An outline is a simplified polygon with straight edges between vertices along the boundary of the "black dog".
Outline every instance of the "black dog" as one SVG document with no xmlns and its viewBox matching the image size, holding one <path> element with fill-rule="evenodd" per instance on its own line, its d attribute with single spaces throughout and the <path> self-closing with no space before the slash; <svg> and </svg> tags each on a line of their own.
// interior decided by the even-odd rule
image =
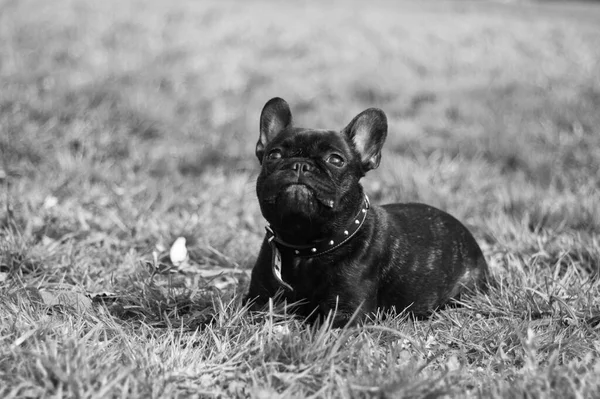
<svg viewBox="0 0 600 399">
<path fill-rule="evenodd" d="M 281 289 L 287 303 L 301 301 L 295 312 L 312 320 L 334 311 L 334 325 L 344 325 L 356 313 L 356 320 L 362 320 L 380 309 L 402 311 L 407 309 L 416 315 L 425 315 L 456 297 L 466 289 L 484 287 L 488 277 L 488 268 L 479 246 L 468 230 L 449 214 L 427 205 L 414 203 L 377 206 L 370 204 L 359 181 L 368 171 L 379 166 L 383 144 L 387 134 L 387 120 L 383 111 L 373 108 L 365 110 L 354 118 L 341 132 L 293 127 L 289 106 L 282 98 L 272 98 L 263 108 L 260 121 L 260 134 L 255 153 L 263 167 L 257 181 L 257 193 L 262 213 L 269 224 L 252 276 L 247 301 L 254 300 L 252 308 L 259 309 Z"/>
</svg>

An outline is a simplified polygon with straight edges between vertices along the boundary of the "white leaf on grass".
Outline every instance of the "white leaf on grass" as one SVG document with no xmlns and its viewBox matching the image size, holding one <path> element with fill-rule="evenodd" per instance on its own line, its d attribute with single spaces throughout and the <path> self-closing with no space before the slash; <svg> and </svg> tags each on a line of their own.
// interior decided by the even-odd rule
<svg viewBox="0 0 600 399">
<path fill-rule="evenodd" d="M 43 204 L 43 208 L 48 209 L 52 208 L 58 204 L 58 200 L 55 196 L 51 195 L 48 195 L 44 200 Z"/>
<path fill-rule="evenodd" d="M 187 260 L 188 256 L 188 252 L 186 246 L 186 237 L 178 237 L 173 244 L 170 249 L 170 254 L 169 252 L 170 259 L 174 266 L 179 266 L 183 264 Z"/>
<path fill-rule="evenodd" d="M 0 283 L 5 282 L 8 276 L 8 273 L 2 272 L 0 272 Z"/>
</svg>

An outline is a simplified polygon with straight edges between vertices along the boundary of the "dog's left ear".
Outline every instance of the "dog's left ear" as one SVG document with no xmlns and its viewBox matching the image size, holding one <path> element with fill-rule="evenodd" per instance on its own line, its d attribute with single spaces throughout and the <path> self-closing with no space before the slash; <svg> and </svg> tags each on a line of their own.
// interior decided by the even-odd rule
<svg viewBox="0 0 600 399">
<path fill-rule="evenodd" d="M 264 151 L 268 143 L 278 134 L 292 124 L 292 115 L 288 103 L 281 98 L 275 97 L 268 101 L 263 108 L 260 119 L 260 135 L 256 147 L 256 155 L 262 165 Z"/>
<path fill-rule="evenodd" d="M 369 108 L 356 116 L 341 132 L 353 143 L 355 148 L 360 155 L 364 173 L 378 167 L 381 159 L 381 150 L 387 135 L 387 118 L 385 114 L 382 110 L 375 108 Z"/>
</svg>

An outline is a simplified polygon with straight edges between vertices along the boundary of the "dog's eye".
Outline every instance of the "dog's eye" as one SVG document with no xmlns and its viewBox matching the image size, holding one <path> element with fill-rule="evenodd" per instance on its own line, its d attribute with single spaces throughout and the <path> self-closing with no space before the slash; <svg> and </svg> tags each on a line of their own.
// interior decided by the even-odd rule
<svg viewBox="0 0 600 399">
<path fill-rule="evenodd" d="M 337 167 L 341 167 L 343 166 L 345 162 L 343 158 L 340 156 L 336 154 L 331 154 L 327 159 L 326 161 L 331 164 Z"/>
<path fill-rule="evenodd" d="M 282 154 L 280 150 L 277 149 L 270 151 L 267 157 L 268 159 L 273 160 L 279 159 L 282 158 Z"/>
</svg>

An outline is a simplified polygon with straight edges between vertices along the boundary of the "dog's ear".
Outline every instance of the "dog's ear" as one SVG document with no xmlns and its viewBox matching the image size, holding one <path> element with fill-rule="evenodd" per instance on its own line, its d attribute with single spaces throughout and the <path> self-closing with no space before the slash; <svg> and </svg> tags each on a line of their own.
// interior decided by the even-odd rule
<svg viewBox="0 0 600 399">
<path fill-rule="evenodd" d="M 268 101 L 263 108 L 260 119 L 260 135 L 256 147 L 256 155 L 260 162 L 262 163 L 265 148 L 270 141 L 278 134 L 292 124 L 292 115 L 288 103 L 284 100 L 278 97 L 275 97 Z"/>
<path fill-rule="evenodd" d="M 360 154 L 363 170 L 365 172 L 378 167 L 381 159 L 381 150 L 387 135 L 387 119 L 385 114 L 382 110 L 375 108 L 369 108 L 356 116 L 341 132 L 353 143 L 355 150 Z"/>
</svg>

